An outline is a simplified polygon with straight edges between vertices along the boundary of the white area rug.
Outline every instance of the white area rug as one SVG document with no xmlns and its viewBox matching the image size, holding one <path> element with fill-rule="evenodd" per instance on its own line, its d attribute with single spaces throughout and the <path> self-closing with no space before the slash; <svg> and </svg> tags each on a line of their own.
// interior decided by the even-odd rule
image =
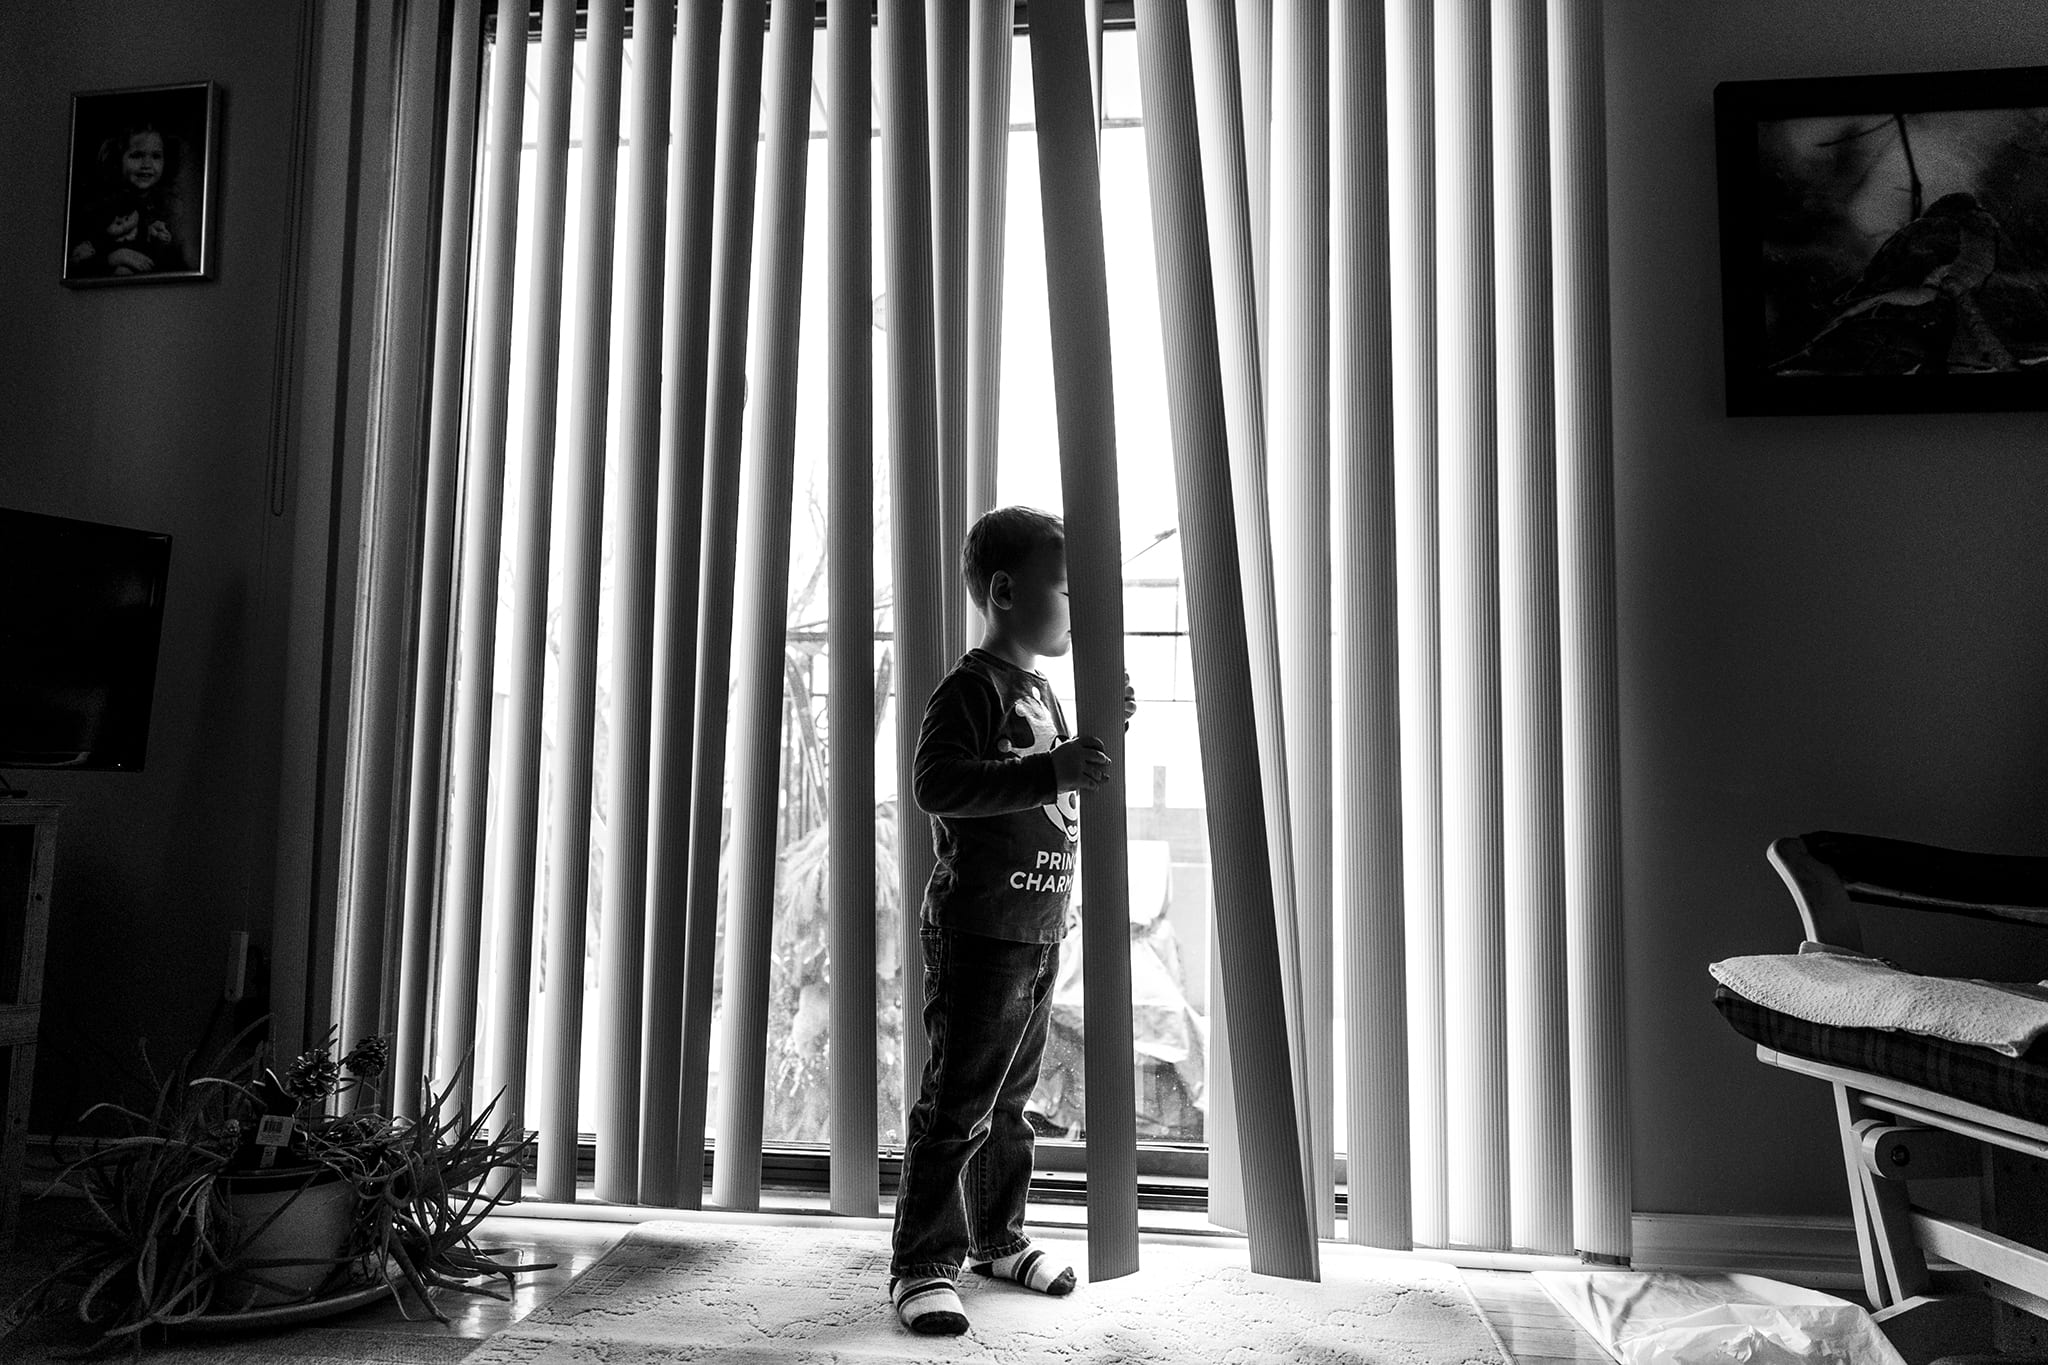
<svg viewBox="0 0 2048 1365">
<path fill-rule="evenodd" d="M 1454 1268 L 1325 1243 L 1320 1284 L 1251 1275 L 1243 1242 L 1233 1239 L 1145 1239 L 1139 1273 L 1080 1287 L 1061 1300 L 964 1275 L 961 1295 L 973 1326 L 965 1337 L 918 1337 L 902 1328 L 886 1298 L 888 1237 L 885 1223 L 844 1227 L 668 1220 L 641 1225 L 551 1302 L 486 1342 L 465 1365 L 730 1361 L 817 1365 L 833 1362 L 938 1360 L 1022 1365 L 1127 1362 L 1300 1363 L 1304 1365 L 1502 1365 L 1506 1358 Z M 1070 1252 L 1085 1277 L 1086 1248 L 1078 1238 L 1040 1232 L 1040 1243 Z"/>
</svg>

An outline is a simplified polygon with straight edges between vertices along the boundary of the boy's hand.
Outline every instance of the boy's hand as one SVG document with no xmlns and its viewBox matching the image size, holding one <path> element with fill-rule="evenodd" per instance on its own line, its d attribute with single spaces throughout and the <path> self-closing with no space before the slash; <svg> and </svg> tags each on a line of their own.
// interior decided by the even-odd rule
<svg viewBox="0 0 2048 1365">
<path fill-rule="evenodd" d="M 1056 747 L 1051 751 L 1056 775 L 1056 791 L 1060 793 L 1090 791 L 1100 788 L 1108 780 L 1111 762 L 1100 740 L 1092 736 L 1079 736 Z"/>
<path fill-rule="evenodd" d="M 1124 729 L 1128 731 L 1131 718 L 1137 709 L 1135 691 L 1127 670 L 1124 675 L 1123 707 Z"/>
</svg>

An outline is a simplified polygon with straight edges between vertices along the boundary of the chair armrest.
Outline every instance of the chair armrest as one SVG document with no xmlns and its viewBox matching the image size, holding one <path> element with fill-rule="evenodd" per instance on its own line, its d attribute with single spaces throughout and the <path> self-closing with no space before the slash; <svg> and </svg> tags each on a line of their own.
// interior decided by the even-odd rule
<svg viewBox="0 0 2048 1365">
<path fill-rule="evenodd" d="M 1852 912 L 1851 904 L 1866 904 L 2048 926 L 2048 857 L 1977 853 L 1878 836 L 1821 830 L 1772 844 L 1771 856 L 1808 919 L 1808 933 L 1817 939 L 1846 947 L 1860 947 L 1860 941 L 1842 942 L 1841 915 Z"/>
<path fill-rule="evenodd" d="M 1960 913 L 1979 912 L 1989 917 L 2048 924 L 2048 857 L 1970 852 L 1875 836 L 1823 831 L 1804 836 L 1808 849 L 1835 868 L 1853 899 L 1868 903 Z"/>
</svg>

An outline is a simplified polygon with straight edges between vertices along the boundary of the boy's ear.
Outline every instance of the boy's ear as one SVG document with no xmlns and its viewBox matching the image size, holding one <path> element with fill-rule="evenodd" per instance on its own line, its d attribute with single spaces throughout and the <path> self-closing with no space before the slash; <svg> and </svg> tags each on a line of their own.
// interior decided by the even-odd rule
<svg viewBox="0 0 2048 1365">
<path fill-rule="evenodd" d="M 1013 604 L 1013 577 L 1007 570 L 996 570 L 989 578 L 986 594 L 986 599 L 990 606 L 1008 610 Z"/>
</svg>

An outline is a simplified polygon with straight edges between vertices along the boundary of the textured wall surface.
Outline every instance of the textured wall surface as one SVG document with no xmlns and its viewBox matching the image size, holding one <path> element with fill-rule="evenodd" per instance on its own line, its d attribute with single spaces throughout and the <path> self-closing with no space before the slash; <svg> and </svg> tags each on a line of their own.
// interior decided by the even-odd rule
<svg viewBox="0 0 2048 1365">
<path fill-rule="evenodd" d="M 199 1041 L 220 999 L 228 932 L 266 934 L 273 883 L 282 625 L 276 604 L 289 563 L 288 519 L 271 515 L 268 478 L 299 6 L 256 0 L 195 4 L 100 0 L 79 5 L 0 6 L 0 163 L 9 169 L 0 220 L 0 504 L 171 533 L 174 543 L 146 769 L 140 773 L 9 773 L 13 784 L 67 803 L 59 843 L 33 1130 L 67 1126 L 88 1103 L 113 1097 L 141 1073 L 137 1041 L 163 1066 Z M 208 81 L 224 87 L 214 280 L 66 289 L 59 282 L 72 92 Z"/>
<path fill-rule="evenodd" d="M 1929 6 L 1900 3 L 1608 0 L 1608 49 L 1620 650 L 1635 1208 L 1675 1213 L 1848 1214 L 1826 1089 L 1763 1067 L 1713 1010 L 1706 964 L 1725 955 L 1793 949 L 1799 922 L 1763 852 L 1772 837 L 1819 828 L 1857 829 L 1967 847 L 2048 854 L 2048 496 L 2048 414 L 1727 418 L 1724 414 L 1712 98 L 1717 81 L 2048 63 L 2048 33 L 2031 3 L 1963 0 Z M 1899 953 L 1933 968 L 1950 945 L 1900 939 Z M 2048 975 L 2039 959 L 2015 966 L 2015 975 Z"/>
</svg>

